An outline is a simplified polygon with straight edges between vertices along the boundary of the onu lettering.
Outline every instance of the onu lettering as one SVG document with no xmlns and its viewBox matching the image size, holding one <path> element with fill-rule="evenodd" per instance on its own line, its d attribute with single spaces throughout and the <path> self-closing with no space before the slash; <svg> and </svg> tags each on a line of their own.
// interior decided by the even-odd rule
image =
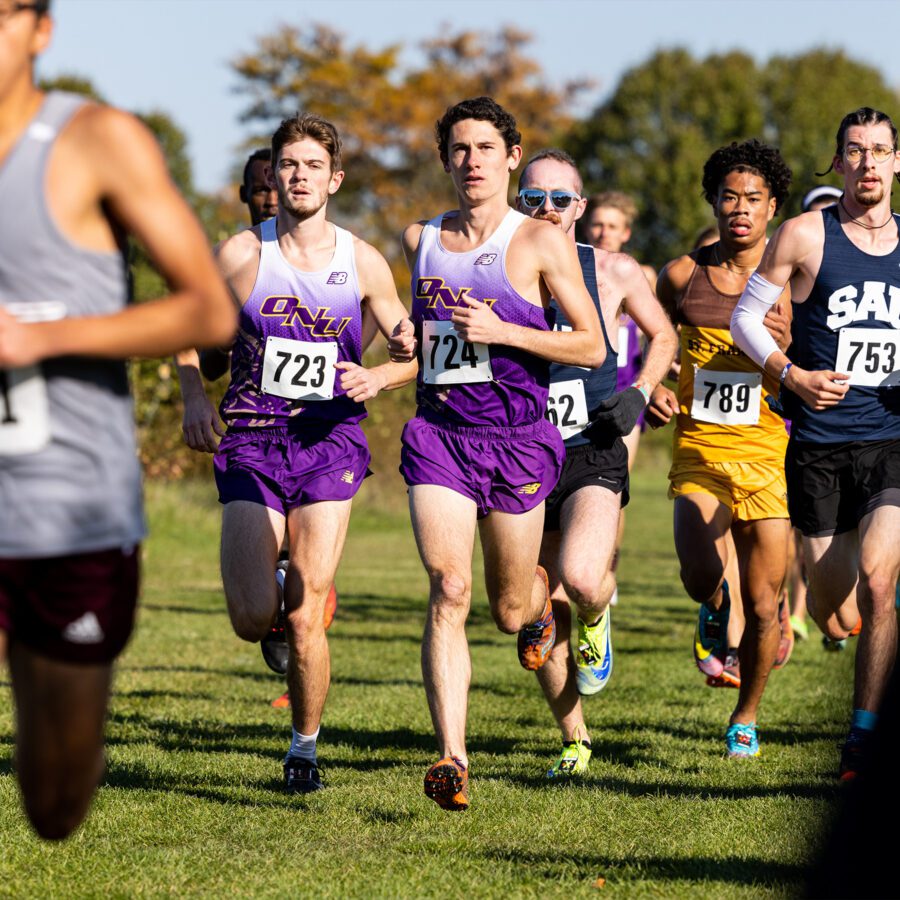
<svg viewBox="0 0 900 900">
<path fill-rule="evenodd" d="M 850 323 L 867 321 L 871 318 L 889 324 L 894 328 L 900 328 L 900 287 L 877 281 L 865 281 L 861 298 L 856 285 L 847 285 L 833 292 L 828 299 L 828 309 L 830 313 L 826 320 L 826 324 L 831 330 L 836 330 Z"/>
<path fill-rule="evenodd" d="M 426 309 L 436 309 L 439 303 L 446 309 L 454 308 L 467 305 L 464 298 L 479 300 L 470 295 L 471 287 L 462 287 L 455 291 L 439 277 L 419 277 L 416 283 L 416 298 L 427 301 Z M 486 299 L 480 300 L 489 307 L 496 303 L 496 299 Z"/>
<path fill-rule="evenodd" d="M 317 307 L 314 312 L 310 307 L 304 306 L 301 300 L 294 296 L 270 296 L 263 301 L 259 311 L 261 316 L 282 318 L 281 326 L 288 327 L 298 324 L 307 329 L 314 337 L 338 337 L 352 320 L 352 316 L 342 317 L 336 326 L 335 317 L 329 315 L 330 307 Z"/>
</svg>

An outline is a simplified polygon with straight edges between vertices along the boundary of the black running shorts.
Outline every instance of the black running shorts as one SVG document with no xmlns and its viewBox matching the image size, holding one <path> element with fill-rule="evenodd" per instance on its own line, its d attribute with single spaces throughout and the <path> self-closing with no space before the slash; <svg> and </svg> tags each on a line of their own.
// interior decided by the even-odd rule
<svg viewBox="0 0 900 900">
<path fill-rule="evenodd" d="M 856 441 L 828 444 L 798 441 L 791 438 L 785 460 L 789 511 L 792 524 L 807 536 L 826 536 L 856 530 L 861 519 L 878 507 L 887 505 L 900 506 L 900 440 Z"/>
<path fill-rule="evenodd" d="M 558 531 L 560 527 L 560 515 L 564 502 L 579 489 L 589 486 L 600 486 L 622 496 L 621 507 L 625 507 L 629 501 L 628 452 L 622 439 L 617 436 L 608 447 L 601 447 L 591 444 L 566 448 L 566 455 L 561 474 L 556 486 L 546 499 L 544 531 Z"/>
</svg>

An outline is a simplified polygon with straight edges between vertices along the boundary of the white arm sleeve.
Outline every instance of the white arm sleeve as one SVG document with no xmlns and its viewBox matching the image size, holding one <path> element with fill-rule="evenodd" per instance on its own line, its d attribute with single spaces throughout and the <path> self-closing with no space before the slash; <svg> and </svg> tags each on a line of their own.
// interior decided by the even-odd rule
<svg viewBox="0 0 900 900">
<path fill-rule="evenodd" d="M 768 356 L 780 349 L 763 323 L 766 314 L 782 294 L 783 288 L 772 284 L 755 272 L 751 276 L 734 311 L 731 321 L 731 334 L 736 345 L 742 350 L 758 365 L 763 369 Z"/>
</svg>

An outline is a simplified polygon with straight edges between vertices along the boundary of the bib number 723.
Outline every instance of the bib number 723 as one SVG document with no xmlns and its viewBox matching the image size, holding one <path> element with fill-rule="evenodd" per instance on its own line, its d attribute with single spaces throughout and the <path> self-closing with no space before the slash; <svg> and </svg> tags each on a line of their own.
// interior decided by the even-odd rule
<svg viewBox="0 0 900 900">
<path fill-rule="evenodd" d="M 333 342 L 307 342 L 269 336 L 266 342 L 261 389 L 265 393 L 293 400 L 316 401 L 333 399 L 335 375 L 334 366 L 337 360 L 337 344 Z"/>
</svg>

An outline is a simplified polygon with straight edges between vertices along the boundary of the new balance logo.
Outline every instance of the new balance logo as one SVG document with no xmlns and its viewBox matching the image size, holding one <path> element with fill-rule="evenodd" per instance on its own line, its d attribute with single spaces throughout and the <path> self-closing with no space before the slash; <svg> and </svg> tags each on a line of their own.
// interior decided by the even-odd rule
<svg viewBox="0 0 900 900">
<path fill-rule="evenodd" d="M 345 470 L 341 476 L 341 481 L 348 484 L 353 484 L 354 480 L 354 473 L 350 470 Z"/>
<path fill-rule="evenodd" d="M 517 493 L 521 494 L 532 495 L 536 493 L 541 487 L 541 482 L 532 482 L 524 485 L 518 489 Z"/>
<path fill-rule="evenodd" d="M 103 641 L 105 635 L 96 616 L 93 612 L 86 612 L 79 618 L 67 625 L 62 634 L 63 639 L 73 644 L 97 644 Z"/>
<path fill-rule="evenodd" d="M 348 278 L 348 272 L 336 272 L 331 273 L 327 281 L 327 285 L 342 285 L 346 283 Z"/>
<path fill-rule="evenodd" d="M 497 258 L 498 254 L 494 253 L 483 253 L 475 260 L 474 265 L 491 265 Z"/>
</svg>

